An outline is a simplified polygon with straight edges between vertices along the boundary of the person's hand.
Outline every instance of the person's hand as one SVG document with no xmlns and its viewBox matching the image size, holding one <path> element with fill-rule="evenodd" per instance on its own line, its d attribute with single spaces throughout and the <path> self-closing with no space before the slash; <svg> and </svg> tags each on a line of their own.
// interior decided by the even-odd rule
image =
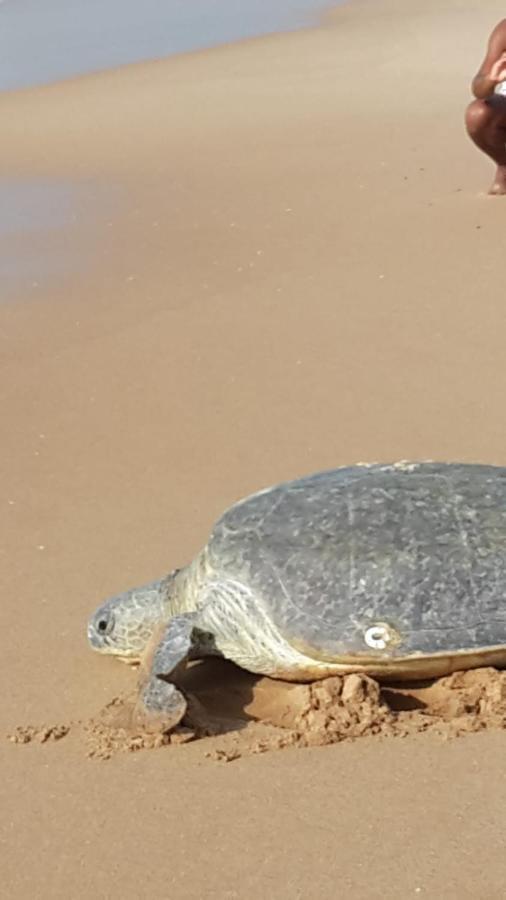
<svg viewBox="0 0 506 900">
<path fill-rule="evenodd" d="M 488 76 L 489 80 L 497 84 L 506 81 L 506 52 L 501 55 L 501 56 L 493 65 Z"/>
</svg>

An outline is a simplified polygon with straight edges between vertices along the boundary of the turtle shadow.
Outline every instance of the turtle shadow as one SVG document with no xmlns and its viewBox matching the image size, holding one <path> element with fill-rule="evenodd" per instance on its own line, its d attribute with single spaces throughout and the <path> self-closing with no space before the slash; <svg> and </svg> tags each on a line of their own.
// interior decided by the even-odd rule
<svg viewBox="0 0 506 900">
<path fill-rule="evenodd" d="M 450 675 L 406 683 L 390 683 L 381 685 L 381 696 L 385 704 L 395 713 L 415 711 L 421 711 L 427 715 L 448 717 L 449 713 L 459 701 L 464 707 L 475 708 L 477 701 L 477 694 L 494 684 L 493 673 L 497 674 L 497 670 L 490 668 L 464 670 L 460 672 L 456 671 Z"/>
<path fill-rule="evenodd" d="M 251 722 L 258 718 L 247 710 L 253 702 L 255 687 L 260 677 L 241 669 L 229 661 L 218 658 L 206 658 L 191 663 L 185 668 L 175 673 L 174 682 L 184 693 L 188 702 L 188 711 L 185 718 L 190 726 L 204 733 L 216 735 L 244 729 Z"/>
<path fill-rule="evenodd" d="M 286 682 L 251 673 L 222 658 L 207 658 L 189 664 L 182 672 L 178 672 L 173 681 L 184 693 L 188 701 L 187 719 L 189 726 L 211 734 L 220 734 L 244 729 L 255 722 L 276 728 L 295 729 L 298 716 L 309 700 L 308 685 L 295 682 Z"/>
<path fill-rule="evenodd" d="M 380 695 L 383 702 L 393 713 L 427 710 L 428 706 L 425 697 L 426 693 L 432 688 L 437 679 L 426 679 L 407 683 L 405 682 L 389 682 L 388 685 L 382 684 Z"/>
</svg>

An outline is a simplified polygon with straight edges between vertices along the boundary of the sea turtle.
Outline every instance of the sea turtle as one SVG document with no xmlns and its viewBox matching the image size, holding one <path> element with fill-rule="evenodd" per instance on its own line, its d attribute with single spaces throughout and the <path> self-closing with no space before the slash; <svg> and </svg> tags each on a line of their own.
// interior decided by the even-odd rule
<svg viewBox="0 0 506 900">
<path fill-rule="evenodd" d="M 340 673 L 362 672 L 378 678 L 421 679 L 483 665 L 506 666 L 506 468 L 471 463 L 403 463 L 360 465 L 326 471 L 269 488 L 234 504 L 216 523 L 206 546 L 190 564 L 151 584 L 117 595 L 99 607 L 88 624 L 88 639 L 95 650 L 133 660 L 145 659 L 135 716 L 149 730 L 168 730 L 180 721 L 187 707 L 183 694 L 167 679 L 185 659 L 218 653 L 247 670 L 290 681 L 309 681 Z"/>
</svg>

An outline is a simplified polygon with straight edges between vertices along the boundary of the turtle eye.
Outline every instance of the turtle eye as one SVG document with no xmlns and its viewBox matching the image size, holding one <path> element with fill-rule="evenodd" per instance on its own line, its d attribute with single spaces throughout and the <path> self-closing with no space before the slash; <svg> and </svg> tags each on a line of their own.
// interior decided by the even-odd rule
<svg viewBox="0 0 506 900">
<path fill-rule="evenodd" d="M 96 630 L 102 635 L 110 633 L 114 625 L 114 618 L 112 614 L 106 614 L 102 613 L 96 622 Z"/>
</svg>

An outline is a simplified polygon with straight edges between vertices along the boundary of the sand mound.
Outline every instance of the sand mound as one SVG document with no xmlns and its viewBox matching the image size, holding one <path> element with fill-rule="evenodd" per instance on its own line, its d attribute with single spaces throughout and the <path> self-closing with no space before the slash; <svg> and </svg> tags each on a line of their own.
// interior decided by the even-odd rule
<svg viewBox="0 0 506 900">
<path fill-rule="evenodd" d="M 135 694 L 116 698 L 91 721 L 67 725 L 20 726 L 9 738 L 21 744 L 61 739 L 72 730 L 80 730 L 89 756 L 106 760 L 119 752 L 130 752 L 201 741 L 204 753 L 218 759 L 230 760 L 246 755 L 287 747 L 319 746 L 364 736 L 406 736 L 429 730 L 448 737 L 506 726 L 506 673 L 487 668 L 455 673 L 447 677 L 414 685 L 392 685 L 381 687 L 375 680 L 363 675 L 337 676 L 310 684 L 290 684 L 252 676 L 221 660 L 209 660 L 190 667 L 179 681 L 188 698 L 188 711 L 181 726 L 170 734 L 148 735 L 132 729 L 131 718 Z"/>
</svg>

